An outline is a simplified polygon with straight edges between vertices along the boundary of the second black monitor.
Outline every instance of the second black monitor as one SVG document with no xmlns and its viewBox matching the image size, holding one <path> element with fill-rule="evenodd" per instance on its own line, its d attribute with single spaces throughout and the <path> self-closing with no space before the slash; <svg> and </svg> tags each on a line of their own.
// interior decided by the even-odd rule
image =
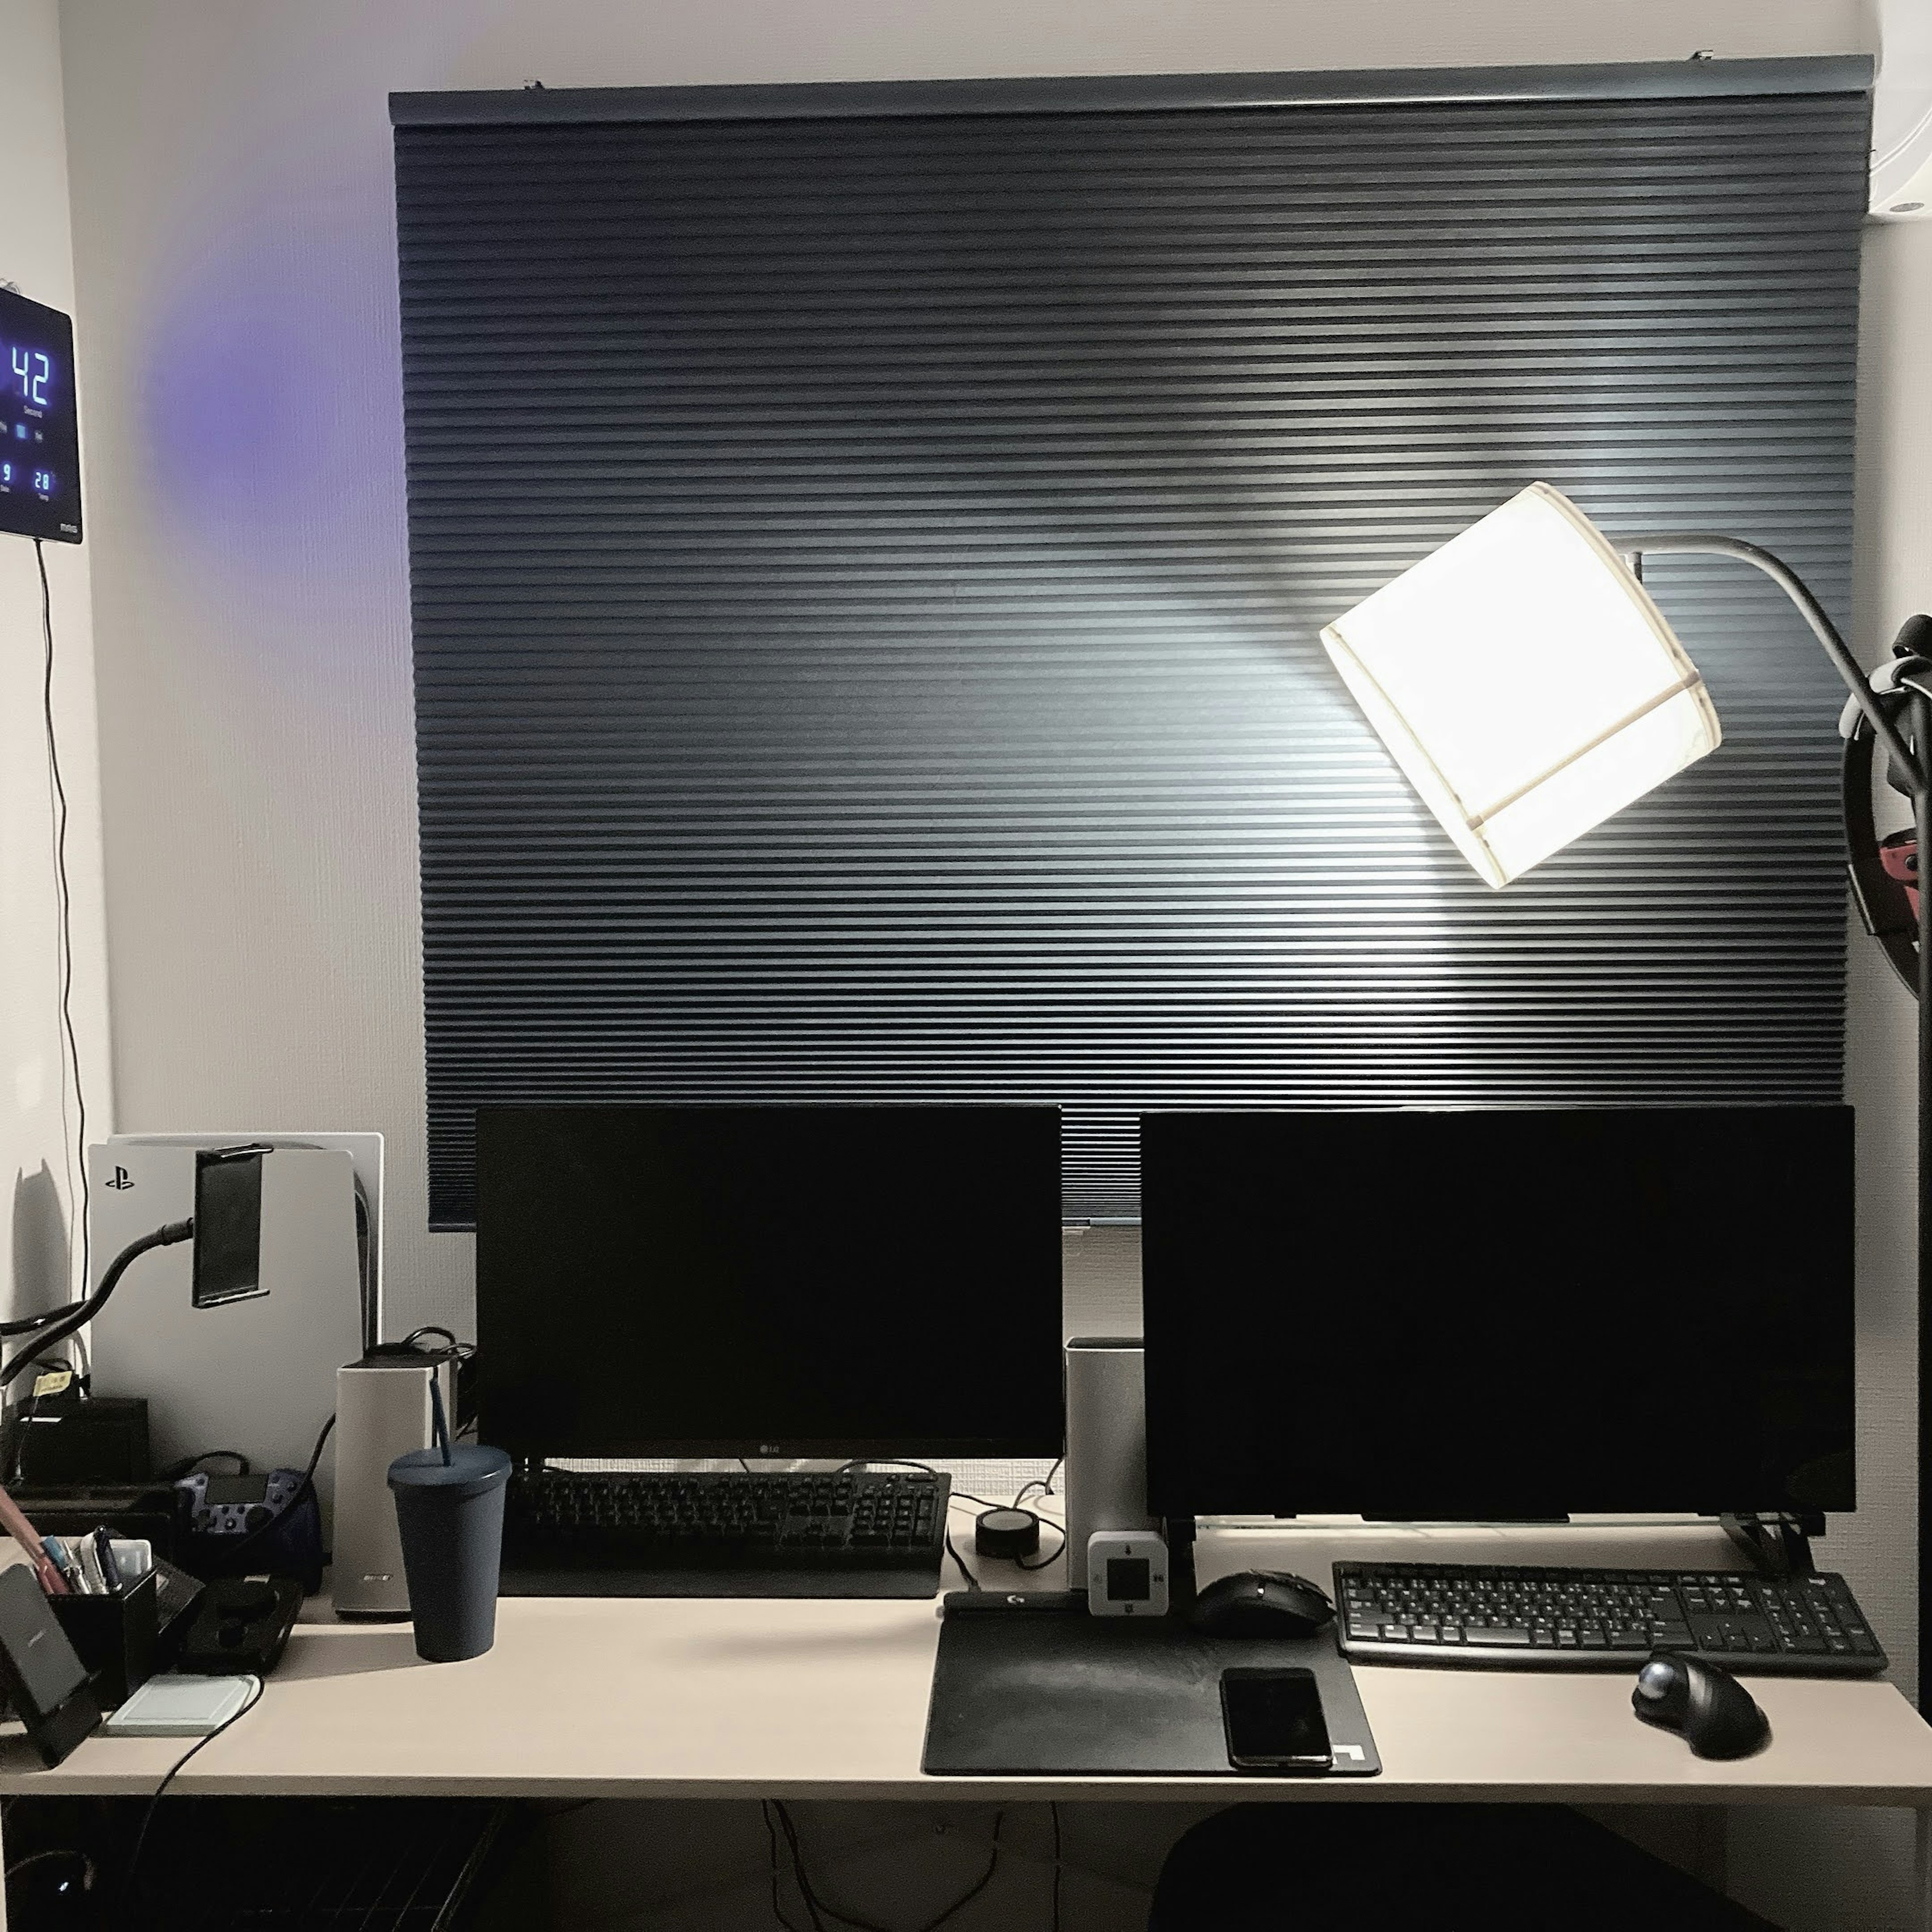
<svg viewBox="0 0 1932 1932">
<path fill-rule="evenodd" d="M 519 1456 L 1058 1456 L 1062 1441 L 1060 1124 L 1057 1109 L 1033 1107 L 609 1106 L 480 1108 L 478 1116 L 478 1394 L 483 1438 Z"/>
<path fill-rule="evenodd" d="M 1853 1507 L 1852 1114 L 1844 1106 L 1159 1115 L 1143 1121 L 1143 1258 L 1150 1485 L 1163 1514 L 1354 1514 L 1390 1518 L 1483 1520 L 1598 1512 L 1844 1510 Z"/>
</svg>

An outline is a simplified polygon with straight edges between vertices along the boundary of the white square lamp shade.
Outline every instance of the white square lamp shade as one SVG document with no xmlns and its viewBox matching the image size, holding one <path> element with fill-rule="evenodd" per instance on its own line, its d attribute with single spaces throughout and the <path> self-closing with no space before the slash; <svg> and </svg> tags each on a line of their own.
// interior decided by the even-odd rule
<svg viewBox="0 0 1932 1932">
<path fill-rule="evenodd" d="M 1501 887 L 1718 746 L 1720 724 L 1699 674 L 1640 580 L 1597 528 L 1560 491 L 1535 482 L 1324 628 L 1322 638 L 1340 674 L 1408 778 L 1468 860 L 1492 886 Z"/>
</svg>

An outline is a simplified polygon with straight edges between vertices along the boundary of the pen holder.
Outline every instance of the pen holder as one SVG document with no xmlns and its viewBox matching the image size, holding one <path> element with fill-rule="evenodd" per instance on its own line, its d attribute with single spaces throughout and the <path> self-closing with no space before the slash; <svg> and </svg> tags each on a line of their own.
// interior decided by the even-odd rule
<svg viewBox="0 0 1932 1932">
<path fill-rule="evenodd" d="M 124 1702 L 154 1673 L 158 1626 L 156 1574 L 152 1570 L 119 1595 L 69 1594 L 47 1599 L 53 1612 L 90 1676 L 95 1698 L 103 1709 L 112 1709 Z"/>
</svg>

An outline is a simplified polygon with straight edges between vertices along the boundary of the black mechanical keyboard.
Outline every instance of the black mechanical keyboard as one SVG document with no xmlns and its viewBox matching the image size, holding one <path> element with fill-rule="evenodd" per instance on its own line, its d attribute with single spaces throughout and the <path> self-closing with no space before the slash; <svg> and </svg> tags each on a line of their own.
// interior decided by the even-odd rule
<svg viewBox="0 0 1932 1932">
<path fill-rule="evenodd" d="M 938 1590 L 950 1480 L 944 1475 L 853 1470 L 836 1474 L 713 1472 L 574 1472 L 548 1469 L 514 1474 L 506 1496 L 504 1559 L 508 1593 L 586 1593 L 705 1594 L 706 1578 L 718 1580 L 717 1594 L 926 1594 Z M 632 1588 L 614 1580 L 624 1574 L 638 1580 Z"/>
<path fill-rule="evenodd" d="M 1810 1574 L 1771 1580 L 1746 1573 L 1342 1562 L 1334 1565 L 1341 1649 L 1355 1660 L 1556 1669 L 1634 1668 L 1637 1658 L 1656 1649 L 1702 1654 L 1745 1672 L 1864 1677 L 1884 1671 L 1888 1661 L 1841 1576 Z"/>
</svg>

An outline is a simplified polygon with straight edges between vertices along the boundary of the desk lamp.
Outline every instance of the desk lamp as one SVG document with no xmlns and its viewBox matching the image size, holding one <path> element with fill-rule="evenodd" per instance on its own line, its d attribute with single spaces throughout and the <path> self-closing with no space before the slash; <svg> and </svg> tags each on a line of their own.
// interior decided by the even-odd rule
<svg viewBox="0 0 1932 1932">
<path fill-rule="evenodd" d="M 1862 918 L 1918 1000 L 1918 1684 L 1921 1711 L 1932 1706 L 1932 896 L 1918 890 L 1917 854 L 1932 844 L 1932 618 L 1913 616 L 1900 633 L 1890 661 L 1868 680 L 1815 597 L 1790 568 L 1766 550 L 1725 536 L 1696 533 L 1641 534 L 1610 540 L 1561 492 L 1538 482 L 1377 591 L 1321 633 L 1331 660 L 1400 767 L 1471 865 L 1498 889 L 1712 751 L 1721 742 L 1718 718 L 1700 675 L 1642 580 L 1646 555 L 1703 553 L 1736 558 L 1768 574 L 1793 601 L 1850 689 L 1840 728 L 1846 742 L 1844 792 L 1852 884 Z M 1912 801 L 1914 831 L 1877 841 L 1869 786 L 1876 748 L 1885 752 L 1891 784 Z"/>
</svg>

